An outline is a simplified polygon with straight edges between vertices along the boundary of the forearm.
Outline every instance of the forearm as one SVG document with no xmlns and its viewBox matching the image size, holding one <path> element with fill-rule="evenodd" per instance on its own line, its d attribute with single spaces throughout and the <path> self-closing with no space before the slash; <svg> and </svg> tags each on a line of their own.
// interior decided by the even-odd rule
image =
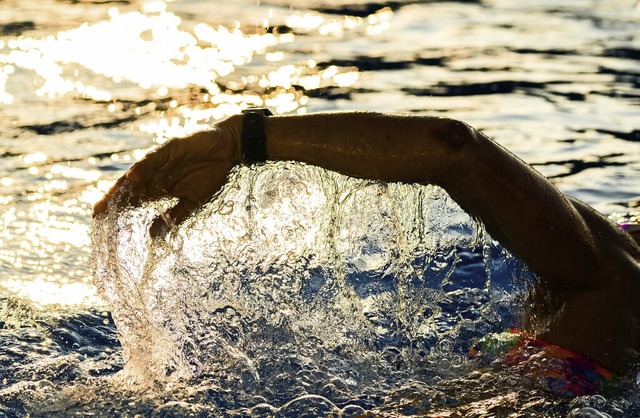
<svg viewBox="0 0 640 418">
<path fill-rule="evenodd" d="M 293 160 L 319 166 L 351 176 L 391 182 L 439 183 L 455 160 L 455 136 L 457 131 L 453 125 L 465 125 L 460 122 L 442 118 L 355 112 L 345 113 L 330 113 L 299 116 L 272 117 L 265 120 L 268 158 L 272 160 Z"/>
</svg>

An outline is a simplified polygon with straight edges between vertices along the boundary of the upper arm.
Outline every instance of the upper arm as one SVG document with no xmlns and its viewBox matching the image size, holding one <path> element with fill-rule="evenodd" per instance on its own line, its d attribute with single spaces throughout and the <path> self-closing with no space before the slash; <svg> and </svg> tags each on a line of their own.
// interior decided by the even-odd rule
<svg viewBox="0 0 640 418">
<path fill-rule="evenodd" d="M 442 185 L 463 208 L 481 220 L 489 233 L 509 249 L 520 256 L 534 272 L 556 287 L 563 288 L 591 286 L 602 278 L 603 262 L 608 259 L 604 255 L 610 248 L 605 249 L 593 229 L 594 224 L 613 231 L 614 227 L 602 216 L 564 195 L 541 174 L 504 148 L 480 133 L 472 131 L 468 143 L 459 154 L 455 176 L 450 180 L 445 180 Z"/>
</svg>

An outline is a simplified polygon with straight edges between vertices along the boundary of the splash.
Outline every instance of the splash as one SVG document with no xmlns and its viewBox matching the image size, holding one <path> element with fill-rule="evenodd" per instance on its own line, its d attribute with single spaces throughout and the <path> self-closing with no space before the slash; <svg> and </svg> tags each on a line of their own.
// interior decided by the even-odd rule
<svg viewBox="0 0 640 418">
<path fill-rule="evenodd" d="M 118 211 L 113 206 L 93 223 L 93 264 L 96 286 L 111 308 L 125 355 L 125 380 L 170 386 L 180 381 L 203 380 L 263 396 L 272 403 L 279 399 L 281 404 L 303 395 L 318 394 L 339 405 L 367 388 L 385 388 L 418 376 L 423 381 L 468 370 L 465 354 L 473 337 L 513 324 L 519 314 L 517 307 L 524 293 L 522 264 L 493 243 L 481 226 L 460 209 L 443 190 L 433 186 L 387 184 L 351 179 L 319 168 L 293 163 L 270 163 L 257 168 L 238 167 L 223 190 L 196 215 L 161 238 L 149 238 L 148 229 L 154 218 L 172 205 L 171 201 L 152 202 Z M 126 204 L 126 189 L 118 198 Z"/>
</svg>

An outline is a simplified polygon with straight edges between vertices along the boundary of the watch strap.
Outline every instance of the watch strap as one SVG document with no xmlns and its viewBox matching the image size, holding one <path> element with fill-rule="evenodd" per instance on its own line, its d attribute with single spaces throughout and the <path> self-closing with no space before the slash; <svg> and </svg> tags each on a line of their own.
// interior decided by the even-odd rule
<svg viewBox="0 0 640 418">
<path fill-rule="evenodd" d="M 264 129 L 264 117 L 273 115 L 268 108 L 249 108 L 243 111 L 242 149 L 242 162 L 247 164 L 265 162 L 266 160 L 266 137 Z"/>
</svg>

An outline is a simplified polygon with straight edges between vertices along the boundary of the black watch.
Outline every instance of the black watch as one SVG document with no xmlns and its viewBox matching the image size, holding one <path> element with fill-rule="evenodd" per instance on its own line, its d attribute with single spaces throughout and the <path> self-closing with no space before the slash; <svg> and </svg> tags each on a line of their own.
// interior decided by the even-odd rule
<svg viewBox="0 0 640 418">
<path fill-rule="evenodd" d="M 263 120 L 265 116 L 271 116 L 272 112 L 266 108 L 249 108 L 243 111 L 242 149 L 242 162 L 248 164 L 266 162 L 266 139 Z"/>
</svg>

